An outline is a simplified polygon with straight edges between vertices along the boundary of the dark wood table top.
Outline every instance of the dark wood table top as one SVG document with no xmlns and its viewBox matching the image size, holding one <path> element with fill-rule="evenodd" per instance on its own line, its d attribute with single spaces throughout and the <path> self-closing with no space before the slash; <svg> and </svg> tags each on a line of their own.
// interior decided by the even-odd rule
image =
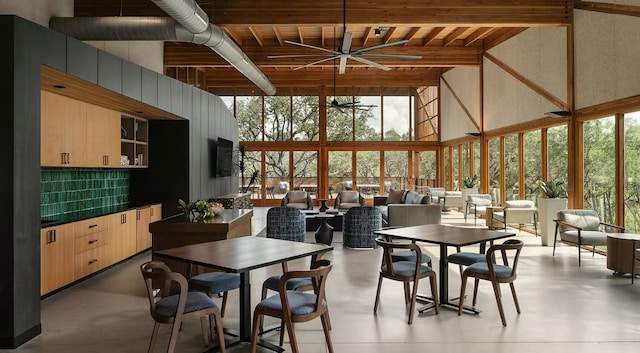
<svg viewBox="0 0 640 353">
<path fill-rule="evenodd" d="M 388 236 L 436 244 L 454 246 L 465 246 L 498 239 L 510 237 L 515 235 L 514 233 L 501 231 L 494 231 L 486 229 L 470 228 L 448 226 L 440 224 L 430 224 L 424 225 L 386 229 L 374 232 L 379 235 Z"/>
<path fill-rule="evenodd" d="M 154 254 L 163 257 L 221 270 L 228 272 L 239 273 L 295 259 L 309 256 L 332 250 L 334 247 L 321 244 L 304 243 L 284 240 L 249 236 L 196 244 L 170 249 L 155 251 Z"/>
</svg>

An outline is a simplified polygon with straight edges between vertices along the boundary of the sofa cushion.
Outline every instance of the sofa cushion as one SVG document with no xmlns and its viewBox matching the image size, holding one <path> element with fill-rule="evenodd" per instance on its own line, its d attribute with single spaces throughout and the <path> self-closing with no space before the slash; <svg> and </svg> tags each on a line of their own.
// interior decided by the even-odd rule
<svg viewBox="0 0 640 353">
<path fill-rule="evenodd" d="M 404 194 L 405 194 L 405 190 L 400 190 L 396 191 L 394 190 L 390 190 L 386 200 L 386 204 L 398 204 L 402 203 L 402 199 Z"/>
<path fill-rule="evenodd" d="M 428 201 L 428 197 L 422 194 L 420 194 L 414 191 L 408 191 L 405 193 L 404 202 L 406 204 L 425 204 L 429 203 Z"/>
<path fill-rule="evenodd" d="M 492 204 L 492 200 L 490 199 L 483 198 L 479 197 L 469 196 L 469 201 L 477 206 L 489 206 Z"/>
</svg>

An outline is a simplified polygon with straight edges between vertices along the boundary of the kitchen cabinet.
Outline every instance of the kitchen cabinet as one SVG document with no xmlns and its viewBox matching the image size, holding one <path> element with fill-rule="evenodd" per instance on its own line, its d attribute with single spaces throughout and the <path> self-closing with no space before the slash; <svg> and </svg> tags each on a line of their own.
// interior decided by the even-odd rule
<svg viewBox="0 0 640 353">
<path fill-rule="evenodd" d="M 146 168 L 148 165 L 148 121 L 144 119 L 122 115 L 121 120 L 121 147 L 120 152 L 122 156 L 126 156 L 126 161 L 124 165 L 134 168 Z"/>
<path fill-rule="evenodd" d="M 46 166 L 66 166 L 71 167 L 84 166 L 86 162 L 86 104 L 63 96 L 46 91 L 41 91 L 41 165 Z"/>
<path fill-rule="evenodd" d="M 41 229 L 41 295 L 48 293 L 74 281 L 74 243 L 73 224 L 65 224 Z"/>
<path fill-rule="evenodd" d="M 89 143 L 86 144 L 87 161 L 86 165 L 90 167 L 120 167 L 120 113 L 109 109 L 90 104 L 86 104 L 86 139 Z"/>
<path fill-rule="evenodd" d="M 130 210 L 128 211 L 119 213 L 109 216 L 109 247 L 108 255 L 110 263 L 115 263 L 136 254 L 136 210 Z"/>
<path fill-rule="evenodd" d="M 152 244 L 152 238 L 151 233 L 149 230 L 149 224 L 161 219 L 161 205 L 159 204 L 145 207 L 137 209 L 136 221 L 136 252 L 140 252 L 149 249 Z"/>
</svg>

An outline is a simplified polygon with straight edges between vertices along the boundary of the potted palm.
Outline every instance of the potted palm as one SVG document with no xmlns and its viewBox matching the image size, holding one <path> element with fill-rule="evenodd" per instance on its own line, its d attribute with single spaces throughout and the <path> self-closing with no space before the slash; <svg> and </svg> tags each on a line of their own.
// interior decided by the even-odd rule
<svg viewBox="0 0 640 353">
<path fill-rule="evenodd" d="M 463 180 L 463 189 L 461 190 L 462 194 L 462 199 L 463 205 L 467 200 L 467 196 L 469 195 L 478 194 L 478 190 L 477 185 L 479 181 L 479 177 L 476 175 L 472 176 L 474 177 L 465 177 Z"/>
<path fill-rule="evenodd" d="M 555 230 L 555 224 L 554 219 L 556 219 L 557 212 L 567 208 L 566 188 L 563 181 L 558 181 L 548 180 L 547 182 L 539 181 L 538 184 L 539 188 L 545 196 L 543 197 L 538 197 L 538 210 L 540 223 L 541 241 L 543 246 L 552 246 Z"/>
</svg>

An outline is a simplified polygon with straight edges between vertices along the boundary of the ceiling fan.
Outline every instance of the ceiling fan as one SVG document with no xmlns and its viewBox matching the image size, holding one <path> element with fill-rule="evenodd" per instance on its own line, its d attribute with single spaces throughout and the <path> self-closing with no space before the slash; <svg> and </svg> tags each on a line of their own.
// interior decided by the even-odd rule
<svg viewBox="0 0 640 353">
<path fill-rule="evenodd" d="M 356 110 L 367 111 L 376 106 L 372 104 L 370 105 L 362 104 L 358 101 L 354 101 L 340 102 L 337 100 L 336 89 L 336 58 L 334 58 L 333 76 L 334 86 L 333 98 L 327 107 L 328 108 L 336 109 L 342 113 L 348 113 L 344 110 Z"/>
<path fill-rule="evenodd" d="M 325 56 L 325 58 L 300 66 L 293 68 L 297 70 L 305 68 L 331 60 L 340 59 L 339 74 L 344 74 L 346 68 L 347 60 L 351 59 L 385 71 L 391 70 L 388 66 L 369 60 L 368 58 L 420 59 L 423 57 L 415 55 L 389 54 L 382 54 L 368 53 L 371 51 L 393 46 L 403 45 L 409 42 L 409 40 L 404 40 L 372 46 L 355 50 L 351 50 L 352 40 L 352 34 L 346 31 L 346 0 L 343 1 L 343 25 L 344 31 L 342 45 L 338 50 L 331 50 L 321 47 L 286 40 L 285 43 L 312 49 L 320 50 L 325 53 L 294 55 L 279 55 L 267 56 L 270 59 Z"/>
</svg>

